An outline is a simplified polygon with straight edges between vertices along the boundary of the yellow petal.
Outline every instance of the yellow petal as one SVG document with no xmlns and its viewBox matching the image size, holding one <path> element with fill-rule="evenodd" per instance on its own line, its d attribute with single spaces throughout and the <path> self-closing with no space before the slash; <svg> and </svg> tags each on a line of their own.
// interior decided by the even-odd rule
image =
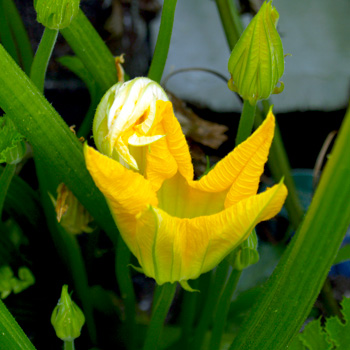
<svg viewBox="0 0 350 350">
<path fill-rule="evenodd" d="M 245 141 L 238 146 L 215 166 L 209 173 L 198 181 L 191 182 L 191 186 L 209 192 L 216 192 L 228 190 L 228 192 L 225 203 L 225 207 L 231 206 L 241 200 L 256 194 L 258 187 L 260 177 L 263 172 L 274 133 L 275 119 L 271 111 L 261 126 Z"/>
<path fill-rule="evenodd" d="M 136 227 L 136 215 L 147 208 L 149 204 L 157 206 L 158 202 L 156 195 L 152 188 L 150 183 L 141 175 L 124 167 L 116 161 L 102 154 L 85 144 L 84 150 L 86 165 L 96 185 L 105 196 L 113 216 L 122 235 L 126 243 L 134 254 L 138 257 L 135 251 L 135 242 L 134 238 Z"/>
<path fill-rule="evenodd" d="M 166 282 L 185 281 L 196 278 L 201 274 L 208 271 L 214 267 L 239 244 L 247 238 L 257 223 L 264 220 L 268 220 L 279 212 L 287 195 L 287 188 L 281 183 L 261 194 L 250 197 L 214 215 L 197 217 L 192 219 L 183 219 L 171 216 L 159 208 L 150 207 L 138 217 L 136 238 L 139 249 L 140 263 L 146 275 L 155 278 L 158 284 L 162 284 Z"/>
<path fill-rule="evenodd" d="M 153 186 L 157 190 L 159 189 L 163 181 L 175 175 L 178 170 L 183 177 L 189 181 L 193 179 L 193 167 L 187 143 L 178 121 L 174 115 L 171 102 L 158 100 L 156 103 L 156 110 L 157 118 L 160 117 L 160 122 L 151 134 L 158 135 L 166 135 L 166 137 L 150 145 L 150 151 L 147 156 L 147 162 L 146 177 L 151 181 Z"/>
<path fill-rule="evenodd" d="M 205 216 L 217 213 L 224 209 L 224 203 L 227 192 L 226 191 L 216 192 L 208 192 L 197 189 L 190 186 L 187 180 L 178 172 L 176 175 L 169 179 L 164 181 L 161 187 L 158 191 L 157 194 L 159 202 L 158 206 L 163 210 L 169 214 L 181 218 L 193 218 L 199 216 Z"/>
</svg>

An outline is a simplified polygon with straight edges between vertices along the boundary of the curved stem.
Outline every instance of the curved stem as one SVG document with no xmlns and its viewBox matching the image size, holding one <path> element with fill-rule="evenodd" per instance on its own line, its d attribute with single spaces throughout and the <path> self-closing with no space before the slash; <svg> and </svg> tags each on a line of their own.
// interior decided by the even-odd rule
<svg viewBox="0 0 350 350">
<path fill-rule="evenodd" d="M 156 290 L 157 297 L 154 298 L 154 302 L 150 325 L 149 325 L 143 350 L 154 350 L 158 349 L 159 341 L 161 336 L 163 325 L 174 296 L 176 289 L 177 283 L 167 283 L 157 287 L 157 292 Z"/>
<path fill-rule="evenodd" d="M 159 32 L 152 62 L 148 73 L 148 77 L 153 80 L 159 83 L 161 79 L 164 69 L 169 49 L 174 19 L 177 0 L 165 0 L 163 6 L 161 21 Z"/>
<path fill-rule="evenodd" d="M 236 146 L 238 145 L 249 137 L 252 131 L 254 123 L 255 115 L 256 105 L 251 105 L 249 101 L 248 100 L 244 100 L 243 108 L 239 123 L 238 130 L 236 138 Z"/>
<path fill-rule="evenodd" d="M 243 271 L 233 270 L 227 282 L 224 290 L 219 301 L 213 324 L 213 328 L 212 333 L 209 350 L 215 350 L 220 349 L 220 345 L 226 322 L 230 304 L 235 290 L 242 272 Z"/>
<path fill-rule="evenodd" d="M 6 164 L 5 168 L 3 172 L 0 177 L 0 190 L 1 188 L 0 195 L 0 222 L 1 220 L 2 212 L 4 203 L 6 196 L 8 190 L 12 179 L 15 173 L 16 165 L 12 164 Z"/>
<path fill-rule="evenodd" d="M 58 30 L 54 30 L 47 28 L 45 28 L 44 32 L 35 55 L 33 62 L 31 67 L 30 76 L 32 80 L 40 91 L 43 92 L 44 88 L 44 83 L 47 67 L 54 47 L 57 39 L 58 34 Z"/>
<path fill-rule="evenodd" d="M 125 308 L 125 322 L 126 326 L 127 334 L 126 338 L 128 341 L 127 345 L 129 350 L 135 349 L 137 337 L 136 336 L 136 330 L 135 315 L 136 317 L 135 306 L 136 302 L 135 299 L 135 295 L 128 265 L 130 261 L 131 252 L 130 251 L 123 240 L 119 234 L 117 247 L 116 258 L 116 276 L 121 293 L 122 298 L 124 302 Z"/>
</svg>

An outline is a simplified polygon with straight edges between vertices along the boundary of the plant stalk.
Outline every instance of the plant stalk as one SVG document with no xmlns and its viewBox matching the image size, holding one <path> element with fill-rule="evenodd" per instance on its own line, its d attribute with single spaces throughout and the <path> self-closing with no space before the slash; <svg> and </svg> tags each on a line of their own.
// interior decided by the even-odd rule
<svg viewBox="0 0 350 350">
<path fill-rule="evenodd" d="M 157 296 L 154 298 L 154 302 L 151 319 L 147 333 L 145 342 L 143 350 L 157 350 L 159 346 L 159 343 L 161 336 L 164 322 L 167 315 L 176 291 L 177 283 L 166 283 L 158 287 L 156 292 Z"/>
<path fill-rule="evenodd" d="M 150 68 L 148 74 L 148 78 L 160 83 L 163 73 L 169 49 L 170 45 L 172 31 L 174 19 L 177 0 L 164 0 L 159 31 L 155 49 L 153 57 Z"/>
</svg>

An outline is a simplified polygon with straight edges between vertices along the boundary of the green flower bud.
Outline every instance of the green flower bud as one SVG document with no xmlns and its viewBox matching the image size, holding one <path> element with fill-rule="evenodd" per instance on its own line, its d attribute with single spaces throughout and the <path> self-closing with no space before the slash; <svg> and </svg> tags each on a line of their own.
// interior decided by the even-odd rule
<svg viewBox="0 0 350 350">
<path fill-rule="evenodd" d="M 51 318 L 51 323 L 55 330 L 57 337 L 64 341 L 72 341 L 80 336 L 81 329 L 85 322 L 85 318 L 83 313 L 79 307 L 72 301 L 68 292 L 68 286 L 64 285 L 62 288 L 61 296 L 58 302 L 58 304 L 53 311 Z"/>
<path fill-rule="evenodd" d="M 51 29 L 62 29 L 70 25 L 72 21 L 78 13 L 79 9 L 80 0 L 34 0 L 34 6 L 37 13 L 37 21 L 45 26 Z"/>
<path fill-rule="evenodd" d="M 156 111 L 156 100 L 168 101 L 168 98 L 161 86 L 155 82 L 145 77 L 140 77 L 123 83 L 117 83 L 107 91 L 97 108 L 93 124 L 93 132 L 95 143 L 100 152 L 122 163 L 124 166 L 138 170 L 138 164 L 136 158 L 141 157 L 138 153 L 139 146 L 144 146 L 142 140 L 149 144 L 158 140 L 166 135 L 147 136 L 147 131 L 152 125 L 155 119 Z M 146 137 L 136 137 L 137 131 L 132 132 L 132 125 L 139 119 L 143 119 L 140 132 Z"/>
<path fill-rule="evenodd" d="M 16 164 L 20 162 L 24 156 L 26 151 L 26 146 L 24 141 L 24 137 L 18 133 L 14 125 L 10 119 L 6 116 L 0 118 L 0 163 L 5 162 L 9 164 Z"/>
<path fill-rule="evenodd" d="M 258 242 L 257 237 L 255 229 L 251 234 L 246 241 L 245 241 L 237 248 L 233 252 L 229 257 L 232 267 L 237 270 L 241 271 L 252 265 L 257 263 L 259 260 L 259 254 L 257 250 Z"/>
<path fill-rule="evenodd" d="M 283 74 L 284 70 L 284 58 L 282 42 L 276 28 L 279 16 L 277 10 L 272 6 L 272 2 L 265 1 L 256 15 L 245 30 L 234 48 L 229 59 L 228 65 L 228 69 L 231 74 L 231 78 L 228 84 L 229 88 L 239 94 L 244 100 L 248 100 L 253 106 L 259 100 L 268 98 L 273 93 L 279 93 L 283 91 L 283 82 L 278 88 L 276 85 Z"/>
</svg>

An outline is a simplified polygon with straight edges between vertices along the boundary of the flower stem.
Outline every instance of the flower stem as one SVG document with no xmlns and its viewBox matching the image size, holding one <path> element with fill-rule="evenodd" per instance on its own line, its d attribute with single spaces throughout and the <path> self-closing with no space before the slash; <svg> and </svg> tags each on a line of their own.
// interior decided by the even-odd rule
<svg viewBox="0 0 350 350">
<path fill-rule="evenodd" d="M 64 350 L 75 350 L 74 341 L 74 340 L 70 341 L 64 341 Z"/>
<path fill-rule="evenodd" d="M 253 128 L 255 116 L 256 104 L 252 105 L 250 103 L 248 100 L 244 100 L 243 108 L 239 123 L 238 130 L 236 138 L 236 146 L 238 145 L 249 137 Z"/>
<path fill-rule="evenodd" d="M 10 185 L 12 179 L 15 173 L 16 165 L 12 164 L 6 164 L 5 168 L 1 176 L 0 177 L 0 190 L 1 188 L 0 195 L 0 222 L 1 220 L 2 212 L 4 203 L 8 189 Z"/>
<path fill-rule="evenodd" d="M 215 275 L 213 283 L 210 283 L 209 288 L 208 296 L 204 306 L 203 311 L 200 316 L 199 322 L 194 334 L 194 337 L 192 343 L 192 348 L 201 349 L 204 339 L 205 334 L 212 320 L 213 313 L 216 308 L 220 294 L 220 292 L 223 288 L 226 280 L 229 267 L 229 262 L 225 258 L 218 266 L 215 272 Z"/>
<path fill-rule="evenodd" d="M 163 6 L 160 27 L 156 45 L 153 57 L 150 68 L 148 73 L 148 77 L 156 82 L 160 83 L 164 69 L 169 49 L 174 19 L 177 0 L 165 0 Z"/>
<path fill-rule="evenodd" d="M 54 47 L 57 39 L 58 34 L 58 30 L 54 30 L 47 28 L 45 28 L 44 32 L 37 50 L 31 67 L 30 76 L 32 80 L 40 91 L 43 92 L 44 88 L 44 83 L 47 67 Z"/>
<path fill-rule="evenodd" d="M 212 334 L 210 344 L 209 350 L 216 350 L 220 348 L 220 345 L 226 322 L 230 304 L 235 290 L 242 272 L 243 271 L 233 270 L 231 273 L 220 298 L 215 316 L 214 318 Z"/>
<path fill-rule="evenodd" d="M 124 302 L 125 308 L 125 319 L 126 329 L 128 333 L 126 336 L 128 349 L 135 349 L 137 337 L 136 338 L 135 307 L 135 295 L 132 282 L 128 265 L 130 261 L 131 252 L 130 251 L 123 240 L 119 234 L 117 247 L 116 258 L 116 275 L 122 298 Z"/>
<path fill-rule="evenodd" d="M 227 41 L 229 46 L 232 49 L 238 40 L 240 36 L 243 31 L 243 26 L 239 16 L 239 14 L 234 4 L 234 1 L 230 0 L 215 0 L 226 36 Z"/>
<path fill-rule="evenodd" d="M 157 298 L 154 298 L 154 302 L 150 325 L 149 325 L 143 350 L 156 350 L 158 347 L 163 325 L 174 296 L 176 289 L 177 283 L 167 283 L 157 287 L 157 290 L 155 294 L 157 294 Z"/>
</svg>

